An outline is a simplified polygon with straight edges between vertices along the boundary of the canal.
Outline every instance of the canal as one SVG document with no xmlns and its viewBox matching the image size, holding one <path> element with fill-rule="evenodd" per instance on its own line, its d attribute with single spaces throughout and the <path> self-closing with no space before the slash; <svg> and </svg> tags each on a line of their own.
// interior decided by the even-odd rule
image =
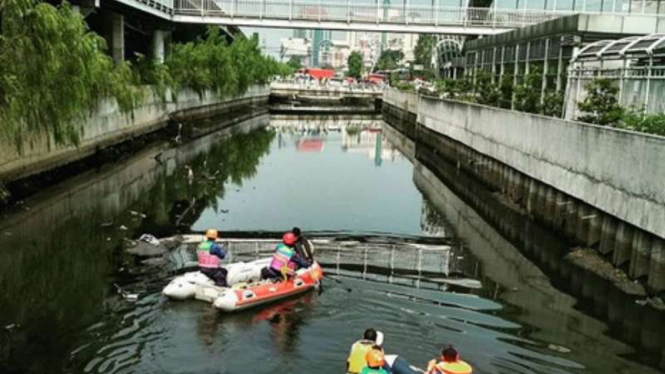
<svg viewBox="0 0 665 374">
<path fill-rule="evenodd" d="M 454 344 L 479 373 L 658 373 L 663 367 L 664 316 L 622 296 L 599 280 L 560 263 L 568 244 L 513 212 L 494 204 L 490 193 L 413 143 L 380 119 L 359 117 L 309 118 L 260 116 L 238 126 L 175 146 L 167 141 L 155 143 L 136 154 L 86 172 L 44 190 L 0 213 L 0 373 L 343 373 L 347 351 L 365 328 L 372 326 L 386 333 L 385 349 L 397 354 L 422 367 L 444 344 Z M 145 232 L 162 238 L 217 227 L 225 237 L 272 237 L 297 225 L 315 238 L 327 238 L 318 253 L 327 273 L 322 291 L 246 313 L 225 316 L 201 302 L 169 302 L 159 292 L 179 270 L 170 263 L 145 264 L 122 249 Z M 410 271 L 394 272 L 393 261 L 416 264 Z M 124 299 L 117 289 L 139 294 L 138 302 Z M 439 274 L 422 270 L 433 264 L 444 270 Z M 404 243 L 410 244 L 418 250 L 400 250 Z M 424 254 L 422 248 L 438 248 Z"/>
</svg>

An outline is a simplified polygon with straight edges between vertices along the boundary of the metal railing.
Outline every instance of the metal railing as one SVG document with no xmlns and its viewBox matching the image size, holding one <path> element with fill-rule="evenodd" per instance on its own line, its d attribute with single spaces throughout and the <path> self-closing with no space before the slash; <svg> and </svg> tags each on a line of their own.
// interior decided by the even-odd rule
<svg viewBox="0 0 665 374">
<path fill-rule="evenodd" d="M 665 66 L 656 66 L 652 67 L 644 66 L 635 66 L 637 67 L 619 68 L 602 68 L 597 67 L 579 68 L 570 69 L 570 77 L 573 79 L 578 79 L 587 80 L 597 78 L 620 79 L 665 79 Z"/>
<path fill-rule="evenodd" d="M 617 6 L 617 0 L 574 1 L 571 6 L 564 7 L 556 2 L 541 2 L 541 8 L 529 7 L 528 0 L 524 0 L 523 5 L 518 9 L 510 9 L 498 7 L 480 8 L 471 8 L 463 6 L 437 6 L 434 1 L 431 6 L 409 4 L 407 0 L 402 4 L 384 4 L 380 1 L 361 3 L 349 0 L 345 2 L 329 2 L 325 0 L 133 0 L 137 3 L 146 5 L 163 11 L 169 15 L 206 17 L 224 19 L 250 19 L 254 20 L 299 21 L 370 24 L 426 26 L 449 26 L 503 28 L 521 27 L 577 13 L 594 14 L 642 14 L 660 17 L 665 15 L 657 13 L 659 8 L 652 5 L 657 1 L 632 1 L 627 8 Z"/>
</svg>

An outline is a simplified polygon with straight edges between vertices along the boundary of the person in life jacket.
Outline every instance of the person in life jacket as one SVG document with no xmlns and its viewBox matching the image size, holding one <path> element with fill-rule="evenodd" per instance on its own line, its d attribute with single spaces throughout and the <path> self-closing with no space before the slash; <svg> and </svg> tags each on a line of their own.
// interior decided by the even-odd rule
<svg viewBox="0 0 665 374">
<path fill-rule="evenodd" d="M 466 362 L 461 360 L 458 352 L 453 346 L 448 346 L 442 350 L 441 355 L 436 359 L 431 360 L 428 364 L 427 374 L 471 374 L 473 371 L 471 366 Z"/>
<path fill-rule="evenodd" d="M 366 357 L 368 352 L 372 349 L 373 346 L 381 346 L 383 342 L 383 334 L 371 328 L 364 330 L 363 339 L 357 341 L 353 344 L 347 360 L 347 373 L 357 374 L 361 373 L 362 369 L 367 365 Z"/>
<path fill-rule="evenodd" d="M 312 245 L 311 244 L 307 237 L 303 235 L 301 229 L 297 227 L 295 227 L 291 230 L 296 237 L 295 250 L 298 255 L 302 258 L 306 259 L 310 264 L 314 261 Z"/>
<path fill-rule="evenodd" d="M 367 365 L 362 369 L 360 374 L 388 374 L 388 370 L 385 368 L 386 364 L 384 354 L 382 348 L 377 345 L 373 345 L 366 355 L 365 358 Z"/>
<path fill-rule="evenodd" d="M 294 247 L 296 240 L 295 236 L 292 232 L 288 232 L 283 235 L 282 243 L 278 244 L 277 246 L 270 265 L 262 270 L 262 279 L 267 279 L 284 280 L 294 275 L 297 266 L 304 267 L 309 266 L 309 263 L 303 259 L 295 252 Z"/>
<path fill-rule="evenodd" d="M 218 231 L 210 228 L 206 233 L 206 238 L 199 244 L 197 251 L 198 264 L 201 272 L 214 281 L 216 286 L 223 287 L 227 287 L 227 270 L 221 267 L 220 266 L 220 260 L 223 260 L 226 256 L 226 250 L 214 241 L 218 238 Z"/>
</svg>

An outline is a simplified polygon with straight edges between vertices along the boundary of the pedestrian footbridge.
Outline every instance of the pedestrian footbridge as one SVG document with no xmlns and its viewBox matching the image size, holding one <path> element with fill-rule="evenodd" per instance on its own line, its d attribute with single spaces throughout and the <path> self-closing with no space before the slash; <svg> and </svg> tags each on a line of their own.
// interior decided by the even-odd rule
<svg viewBox="0 0 665 374">
<path fill-rule="evenodd" d="M 338 0 L 334 1 L 322 0 L 102 0 L 119 2 L 170 21 L 181 23 L 257 27 L 319 29 L 379 32 L 452 34 L 459 35 L 485 35 L 494 34 L 577 13 L 602 14 L 647 14 L 654 17 L 659 17 L 659 6 L 651 13 L 653 0 L 622 1 L 616 0 L 513 0 L 507 5 L 495 0 L 487 7 L 468 7 L 469 0 L 423 0 L 419 3 L 414 0 L 401 0 L 399 4 L 386 0 Z"/>
</svg>

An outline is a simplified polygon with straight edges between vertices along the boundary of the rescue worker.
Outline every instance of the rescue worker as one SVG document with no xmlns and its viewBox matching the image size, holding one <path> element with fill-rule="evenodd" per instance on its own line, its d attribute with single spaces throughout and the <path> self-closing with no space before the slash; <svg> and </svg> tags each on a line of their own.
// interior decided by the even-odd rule
<svg viewBox="0 0 665 374">
<path fill-rule="evenodd" d="M 295 249 L 299 256 L 307 260 L 311 264 L 314 260 L 313 256 L 313 252 L 311 244 L 307 237 L 303 235 L 300 228 L 295 227 L 291 230 L 296 237 Z"/>
<path fill-rule="evenodd" d="M 296 237 L 292 232 L 288 232 L 283 235 L 282 242 L 277 245 L 275 253 L 270 264 L 267 268 L 262 269 L 262 279 L 266 279 L 285 280 L 289 277 L 294 275 L 297 266 L 306 267 L 309 265 L 306 260 L 303 259 L 295 252 L 294 247 L 296 241 Z"/>
<path fill-rule="evenodd" d="M 197 252 L 198 264 L 201 272 L 214 281 L 215 285 L 221 287 L 227 287 L 227 270 L 221 267 L 220 266 L 220 260 L 223 260 L 226 256 L 227 252 L 223 247 L 215 242 L 218 237 L 218 231 L 210 228 L 206 233 L 206 238 L 199 244 Z"/>
<path fill-rule="evenodd" d="M 458 351 L 452 346 L 448 346 L 442 350 L 441 355 L 436 359 L 431 360 L 428 364 L 427 374 L 471 374 L 473 371 L 471 366 L 466 362 L 461 360 Z"/>
<path fill-rule="evenodd" d="M 364 330 L 363 339 L 356 341 L 352 346 L 347 362 L 347 373 L 358 374 L 362 371 L 363 367 L 367 366 L 366 357 L 367 353 L 376 345 L 381 346 L 383 339 L 383 334 L 371 328 Z"/>
<path fill-rule="evenodd" d="M 388 370 L 384 368 L 386 363 L 383 351 L 380 346 L 374 345 L 367 353 L 365 358 L 367 365 L 362 369 L 360 374 L 388 374 Z"/>
</svg>

